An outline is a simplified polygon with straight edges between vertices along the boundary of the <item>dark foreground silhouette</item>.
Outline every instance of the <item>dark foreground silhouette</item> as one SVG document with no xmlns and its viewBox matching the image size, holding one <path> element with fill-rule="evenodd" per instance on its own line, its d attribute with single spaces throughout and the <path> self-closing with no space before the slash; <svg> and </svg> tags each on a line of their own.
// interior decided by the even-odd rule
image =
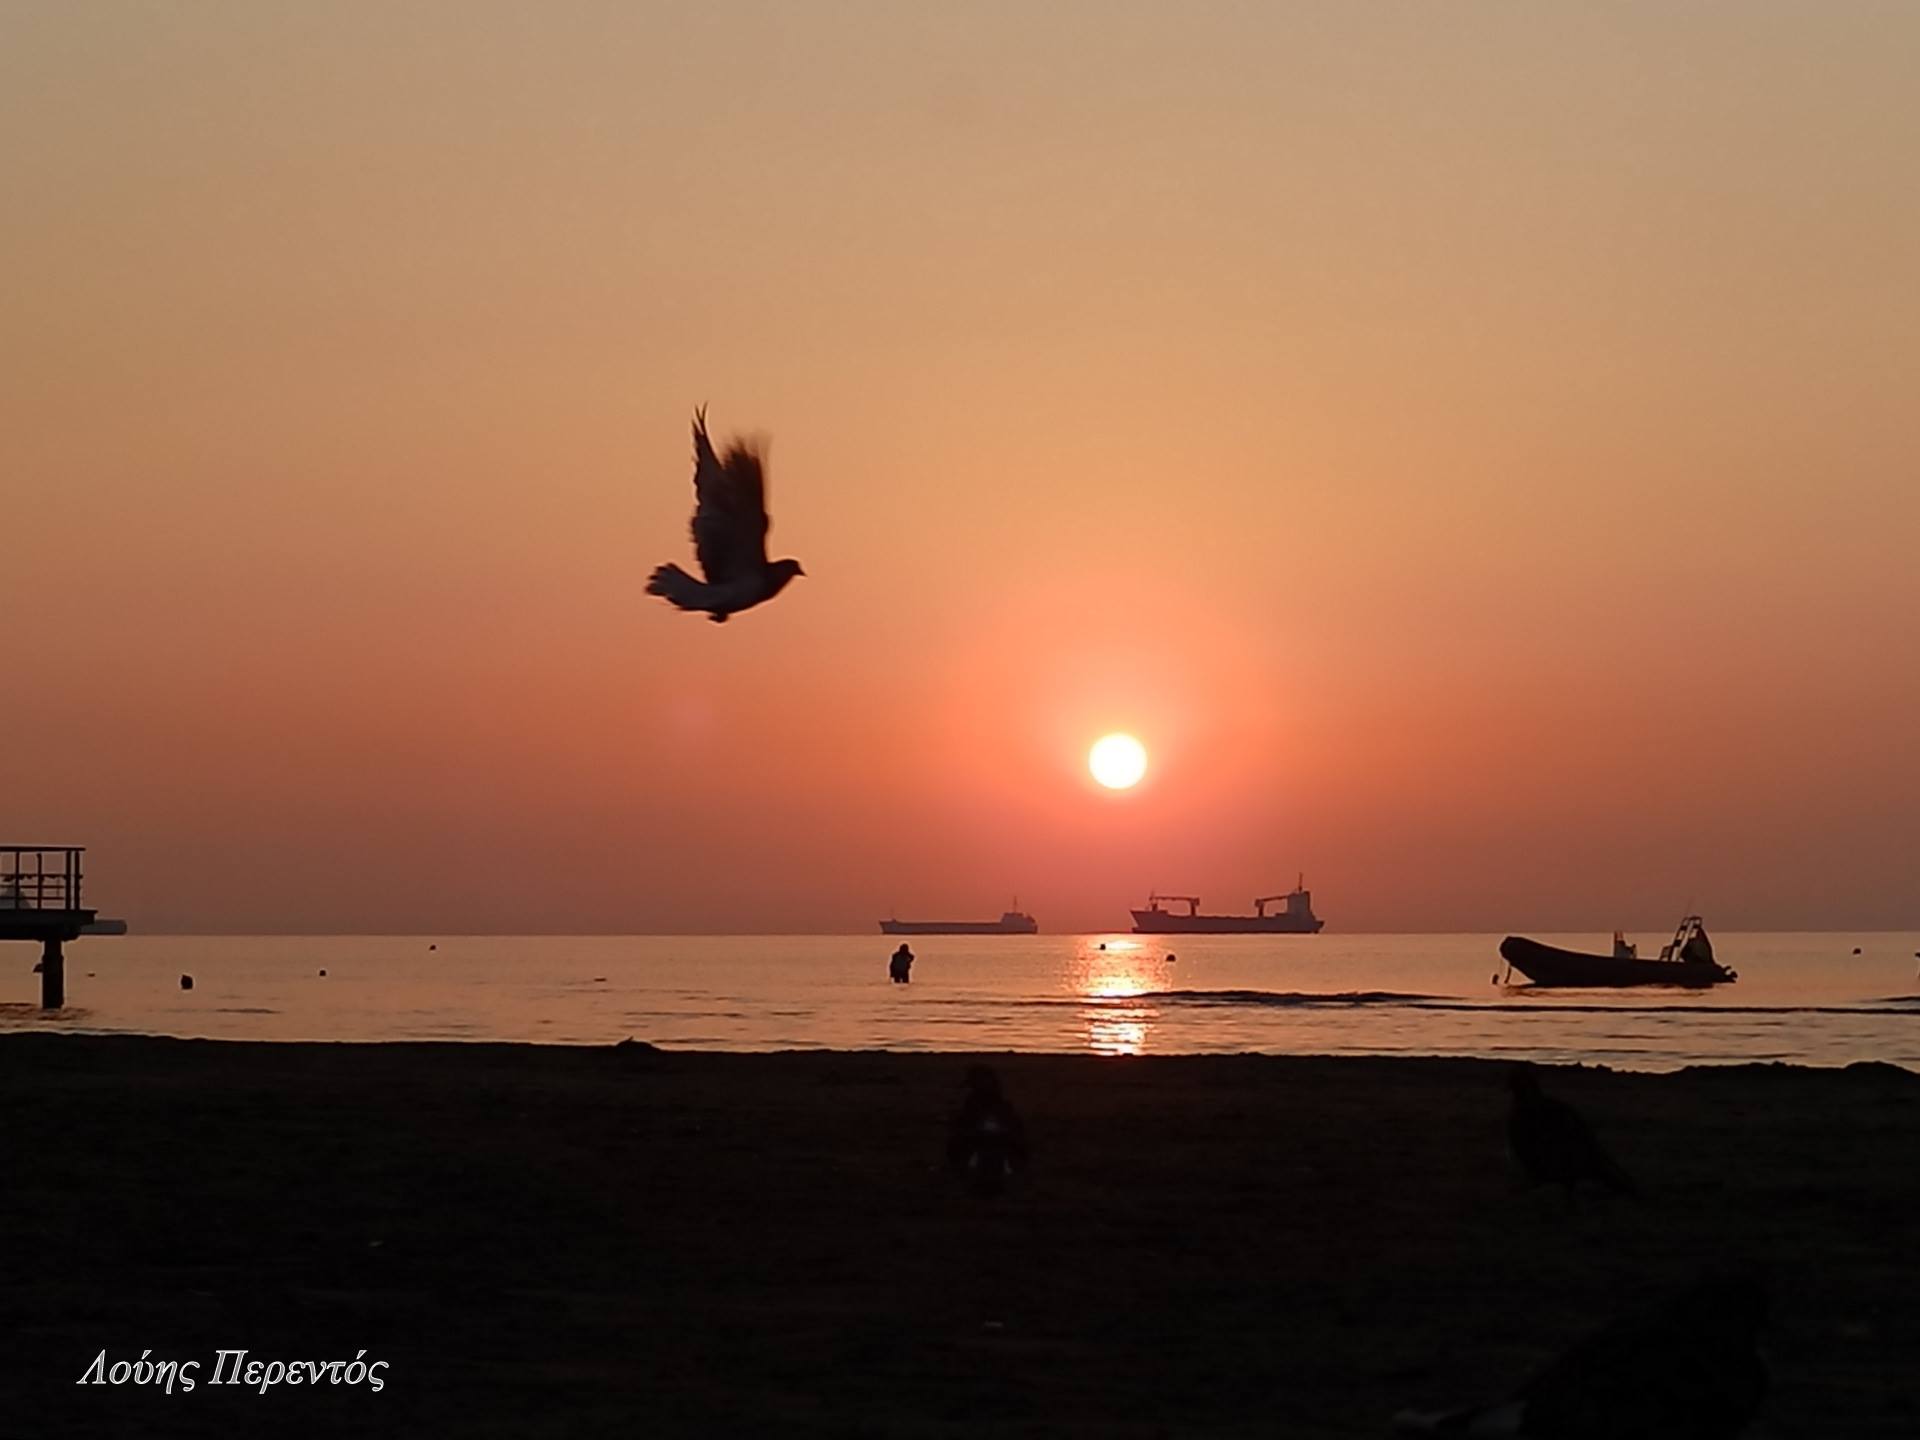
<svg viewBox="0 0 1920 1440">
<path fill-rule="evenodd" d="M 1508 1078 L 1513 1100 L 1509 1118 L 1509 1141 L 1513 1153 L 1532 1183 L 1553 1183 L 1561 1185 L 1570 1203 L 1576 1185 L 1589 1181 L 1615 1193 L 1634 1193 L 1636 1184 L 1596 1140 L 1587 1122 L 1569 1103 L 1542 1094 L 1537 1069 L 1525 1064 L 1514 1067 Z"/>
<path fill-rule="evenodd" d="M 1757 1276 L 1745 1274 L 1704 1278 L 1673 1299 L 1616 1320 L 1551 1363 L 1507 1398 L 1494 1404 L 1439 1414 L 1402 1413 L 1395 1422 L 1397 1431 L 1468 1436 L 1514 1436 L 1561 1440 L 1731 1440 L 1745 1431 L 1767 1389 L 1768 1373 L 1757 1347 L 1767 1308 L 1765 1289 Z"/>
<path fill-rule="evenodd" d="M 645 588 L 683 610 L 706 612 L 715 623 L 773 598 L 794 578 L 805 573 L 797 559 L 768 560 L 765 544 L 771 523 L 766 505 L 763 457 L 751 446 L 738 440 L 730 444 L 723 459 L 716 454 L 706 430 L 704 406 L 695 414 L 694 429 L 696 508 L 691 527 L 696 557 L 705 579 L 704 584 L 673 563 L 655 568 Z"/>
<path fill-rule="evenodd" d="M 1920 1348 L 1920 1287 L 1910 1283 L 1920 1166 L 1920 1077 L 1884 1066 L 1822 1071 L 1756 1064 L 1655 1075 L 1545 1069 L 1543 1086 L 1625 1137 L 1642 1178 L 1659 1177 L 1658 1203 L 1596 1205 L 1562 1217 L 1512 1194 L 1498 1096 L 1505 1066 L 1462 1060 L 846 1053 L 690 1054 L 647 1046 L 235 1044 L 41 1033 L 0 1035 L 0 1234 L 11 1236 L 0 1308 L 7 1396 L 0 1433 L 54 1440 L 107 1436 L 581 1437 L 864 1436 L 925 1440 L 1382 1437 L 1402 1408 L 1436 1412 L 1512 1394 L 1610 1317 L 1695 1275 L 1707 1256 L 1750 1252 L 1770 1259 L 1769 1392 L 1746 1440 L 1911 1440 L 1920 1430 L 1911 1365 Z M 241 1346 L 252 1360 L 386 1360 L 385 1389 L 76 1387 L 103 1346 L 109 1362 L 198 1357 Z M 986 1062 L 1024 1119 L 1038 1164 L 990 1202 L 970 1194 L 943 1159 L 965 1066 Z M 1717 1318 L 1676 1348 L 1712 1350 Z"/>
<path fill-rule="evenodd" d="M 1029 1159 L 1024 1123 L 1002 1092 L 996 1072 L 985 1064 L 973 1064 L 966 1070 L 966 1098 L 951 1123 L 948 1146 L 948 1162 L 960 1172 L 976 1195 L 990 1196 L 999 1194 L 1011 1178 L 1025 1170 Z"/>
</svg>

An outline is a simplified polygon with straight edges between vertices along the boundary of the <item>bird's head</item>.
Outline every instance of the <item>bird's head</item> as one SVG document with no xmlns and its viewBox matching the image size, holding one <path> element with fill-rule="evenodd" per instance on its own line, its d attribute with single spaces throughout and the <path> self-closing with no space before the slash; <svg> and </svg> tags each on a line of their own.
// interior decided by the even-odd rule
<svg viewBox="0 0 1920 1440">
<path fill-rule="evenodd" d="M 774 561 L 768 567 L 771 580 L 771 594 L 777 594 L 794 578 L 805 574 L 800 562 L 794 559 L 787 558 Z"/>
</svg>

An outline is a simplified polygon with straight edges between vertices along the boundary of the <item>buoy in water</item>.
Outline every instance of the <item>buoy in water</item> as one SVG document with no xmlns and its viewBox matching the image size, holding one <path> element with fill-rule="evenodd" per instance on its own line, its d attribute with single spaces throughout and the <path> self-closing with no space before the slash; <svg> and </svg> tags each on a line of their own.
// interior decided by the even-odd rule
<svg viewBox="0 0 1920 1440">
<path fill-rule="evenodd" d="M 321 977 L 326 977 L 328 973 L 327 968 L 320 968 L 317 974 Z"/>
<path fill-rule="evenodd" d="M 1177 956 L 1172 953 L 1168 953 L 1166 957 L 1166 963 L 1177 963 Z"/>
<path fill-rule="evenodd" d="M 194 978 L 189 974 L 182 974 L 179 981 L 180 987 L 183 991 L 191 991 L 194 987 Z"/>
</svg>

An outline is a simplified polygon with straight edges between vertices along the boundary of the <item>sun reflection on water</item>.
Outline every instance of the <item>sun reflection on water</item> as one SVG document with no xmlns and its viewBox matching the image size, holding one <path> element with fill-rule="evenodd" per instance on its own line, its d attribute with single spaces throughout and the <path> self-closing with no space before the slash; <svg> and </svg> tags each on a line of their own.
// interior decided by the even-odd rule
<svg viewBox="0 0 1920 1440">
<path fill-rule="evenodd" d="M 1073 989 L 1090 1002 L 1081 1014 L 1088 1049 L 1102 1055 L 1140 1055 L 1146 1052 L 1149 1033 L 1158 1014 L 1152 1005 L 1125 1003 L 1166 988 L 1163 959 L 1135 941 L 1096 937 L 1082 943 L 1074 958 Z"/>
<path fill-rule="evenodd" d="M 1083 1013 L 1087 1046 L 1093 1053 L 1111 1056 L 1137 1056 L 1145 1053 L 1148 1033 L 1153 1014 L 1149 1008 L 1109 1004 L 1091 1007 Z"/>
</svg>

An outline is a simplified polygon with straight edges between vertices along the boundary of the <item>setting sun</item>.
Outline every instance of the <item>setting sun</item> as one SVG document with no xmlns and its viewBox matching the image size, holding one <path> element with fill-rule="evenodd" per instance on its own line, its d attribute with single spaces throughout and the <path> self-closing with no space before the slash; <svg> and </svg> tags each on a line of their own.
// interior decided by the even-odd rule
<svg viewBox="0 0 1920 1440">
<path fill-rule="evenodd" d="M 1108 734 L 1096 742 L 1089 752 L 1088 763 L 1091 774 L 1102 785 L 1111 789 L 1129 789 L 1142 779 L 1147 765 L 1147 754 L 1140 742 L 1128 734 Z"/>
</svg>

